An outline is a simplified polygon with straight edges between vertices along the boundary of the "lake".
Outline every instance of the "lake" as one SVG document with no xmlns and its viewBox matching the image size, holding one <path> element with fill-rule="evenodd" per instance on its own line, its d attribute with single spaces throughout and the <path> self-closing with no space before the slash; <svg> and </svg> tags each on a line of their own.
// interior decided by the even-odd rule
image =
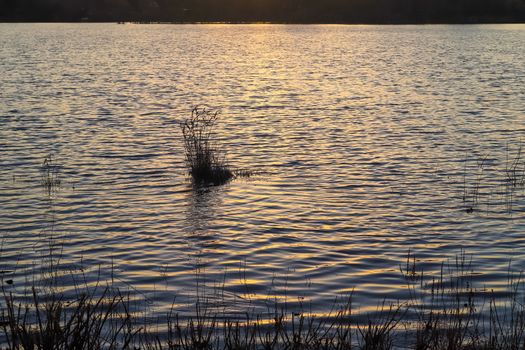
<svg viewBox="0 0 525 350">
<path fill-rule="evenodd" d="M 0 24 L 0 230 L 2 237 L 0 268 L 18 289 L 54 263 L 64 291 L 73 293 L 77 281 L 91 285 L 110 280 L 161 313 L 173 307 L 186 311 L 199 289 L 217 290 L 229 313 L 243 312 L 248 306 L 264 310 L 270 301 L 287 299 L 291 308 L 307 305 L 314 312 L 327 313 L 336 298 L 353 293 L 355 306 L 360 313 L 373 312 L 382 300 L 405 301 L 411 298 L 402 270 L 409 252 L 417 258 L 417 269 L 434 275 L 463 253 L 477 287 L 505 291 L 509 267 L 516 272 L 525 269 L 525 202 L 521 182 L 525 168 L 520 151 L 525 129 L 525 25 L 348 26 L 330 25 L 232 25 Z M 252 178 L 237 178 L 223 186 L 194 188 L 185 165 L 180 124 L 197 104 L 222 111 L 215 132 L 230 167 L 257 172 Z M 42 185 L 42 165 L 50 153 L 60 185 L 50 191 Z"/>
</svg>

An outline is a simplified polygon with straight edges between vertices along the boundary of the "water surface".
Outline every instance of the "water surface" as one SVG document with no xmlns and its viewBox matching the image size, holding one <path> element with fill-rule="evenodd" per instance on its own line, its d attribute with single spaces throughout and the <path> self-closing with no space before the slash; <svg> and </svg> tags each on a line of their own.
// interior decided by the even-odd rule
<svg viewBox="0 0 525 350">
<path fill-rule="evenodd" d="M 66 24 L 0 24 L 0 230 L 4 236 L 0 264 L 19 286 L 49 260 L 49 251 L 61 259 L 61 269 L 91 283 L 98 278 L 109 279 L 149 300 L 161 311 L 171 307 L 175 295 L 181 310 L 196 289 L 196 271 L 208 285 L 219 285 L 231 311 L 242 311 L 248 302 L 263 308 L 269 299 L 286 297 L 293 304 L 306 300 L 313 310 L 326 313 L 335 297 L 354 291 L 355 304 L 366 312 L 386 296 L 392 300 L 408 300 L 406 281 L 398 269 L 409 249 L 417 256 L 419 266 L 430 273 L 439 271 L 442 262 L 466 250 L 480 287 L 502 289 L 506 285 L 509 260 L 516 271 L 525 268 L 524 204 L 517 190 L 510 209 L 501 171 L 515 156 L 525 130 L 525 25 L 441 26 L 168 25 Z M 179 125 L 195 104 L 205 104 L 223 111 L 216 131 L 232 167 L 266 172 L 248 179 L 237 179 L 224 186 L 195 190 L 186 172 Z M 41 185 L 40 166 L 49 153 L 60 167 L 61 186 L 50 195 Z M 475 161 L 486 159 L 482 172 Z M 69 279 L 64 288 L 74 290 Z"/>
</svg>

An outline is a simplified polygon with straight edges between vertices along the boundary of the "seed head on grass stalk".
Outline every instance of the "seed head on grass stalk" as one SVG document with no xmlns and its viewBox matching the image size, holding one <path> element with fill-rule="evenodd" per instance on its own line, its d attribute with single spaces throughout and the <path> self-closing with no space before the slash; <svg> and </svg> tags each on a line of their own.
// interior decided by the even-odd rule
<svg viewBox="0 0 525 350">
<path fill-rule="evenodd" d="M 192 110 L 191 117 L 181 122 L 181 127 L 184 141 L 185 155 L 187 165 L 189 169 L 189 173 L 192 177 L 195 183 L 220 185 L 225 183 L 234 177 L 233 173 L 226 165 L 224 156 L 213 139 L 214 133 L 213 129 L 218 118 L 219 112 L 196 106 Z"/>
</svg>

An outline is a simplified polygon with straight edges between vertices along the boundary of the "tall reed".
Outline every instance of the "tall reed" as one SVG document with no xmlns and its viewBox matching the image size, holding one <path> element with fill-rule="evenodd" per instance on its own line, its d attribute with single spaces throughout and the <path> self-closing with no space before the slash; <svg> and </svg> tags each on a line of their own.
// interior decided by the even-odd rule
<svg viewBox="0 0 525 350">
<path fill-rule="evenodd" d="M 224 152 L 220 150 L 214 138 L 214 128 L 219 115 L 219 111 L 212 111 L 206 108 L 194 107 L 191 112 L 191 117 L 180 123 L 184 142 L 185 155 L 186 163 L 189 169 L 189 173 L 196 184 L 212 184 L 217 185 L 225 183 L 234 177 L 233 173 L 226 164 Z"/>
</svg>

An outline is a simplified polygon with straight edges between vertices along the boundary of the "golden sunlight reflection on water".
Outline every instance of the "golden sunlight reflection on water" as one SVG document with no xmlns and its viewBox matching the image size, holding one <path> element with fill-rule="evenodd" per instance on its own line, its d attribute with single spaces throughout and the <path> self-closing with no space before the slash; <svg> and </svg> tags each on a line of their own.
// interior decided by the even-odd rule
<svg viewBox="0 0 525 350">
<path fill-rule="evenodd" d="M 33 275 L 54 241 L 67 271 L 82 272 L 88 283 L 95 285 L 97 278 L 111 279 L 153 302 L 159 310 L 168 311 L 176 294 L 178 309 L 190 304 L 199 279 L 211 289 L 218 288 L 234 314 L 249 305 L 265 310 L 269 301 L 287 299 L 291 308 L 307 302 L 315 313 L 326 314 L 336 296 L 352 294 L 362 311 L 372 311 L 381 299 L 408 300 L 407 282 L 399 270 L 409 249 L 418 257 L 418 265 L 430 274 L 439 272 L 442 263 L 464 250 L 471 256 L 477 284 L 504 290 L 509 258 L 517 271 L 524 267 L 523 202 L 517 191 L 512 214 L 507 211 L 500 181 L 508 150 L 515 153 L 524 132 L 523 98 L 525 42 L 523 26 L 414 26 L 142 25 L 0 24 L 0 59 L 1 176 L 2 270 L 11 271 L 17 283 Z M 223 111 L 216 132 L 232 168 L 262 171 L 252 178 L 239 178 L 223 186 L 195 189 L 187 177 L 178 122 L 188 116 L 191 107 L 202 102 Z M 51 153 L 57 158 L 62 184 L 51 200 L 41 188 L 39 169 L 45 156 Z M 481 181 L 476 211 L 468 214 L 462 196 Z M 475 161 L 489 155 L 481 179 Z M 73 282 L 65 277 L 64 288 L 74 290 Z M 471 159 L 467 174 L 464 159 Z"/>
</svg>

